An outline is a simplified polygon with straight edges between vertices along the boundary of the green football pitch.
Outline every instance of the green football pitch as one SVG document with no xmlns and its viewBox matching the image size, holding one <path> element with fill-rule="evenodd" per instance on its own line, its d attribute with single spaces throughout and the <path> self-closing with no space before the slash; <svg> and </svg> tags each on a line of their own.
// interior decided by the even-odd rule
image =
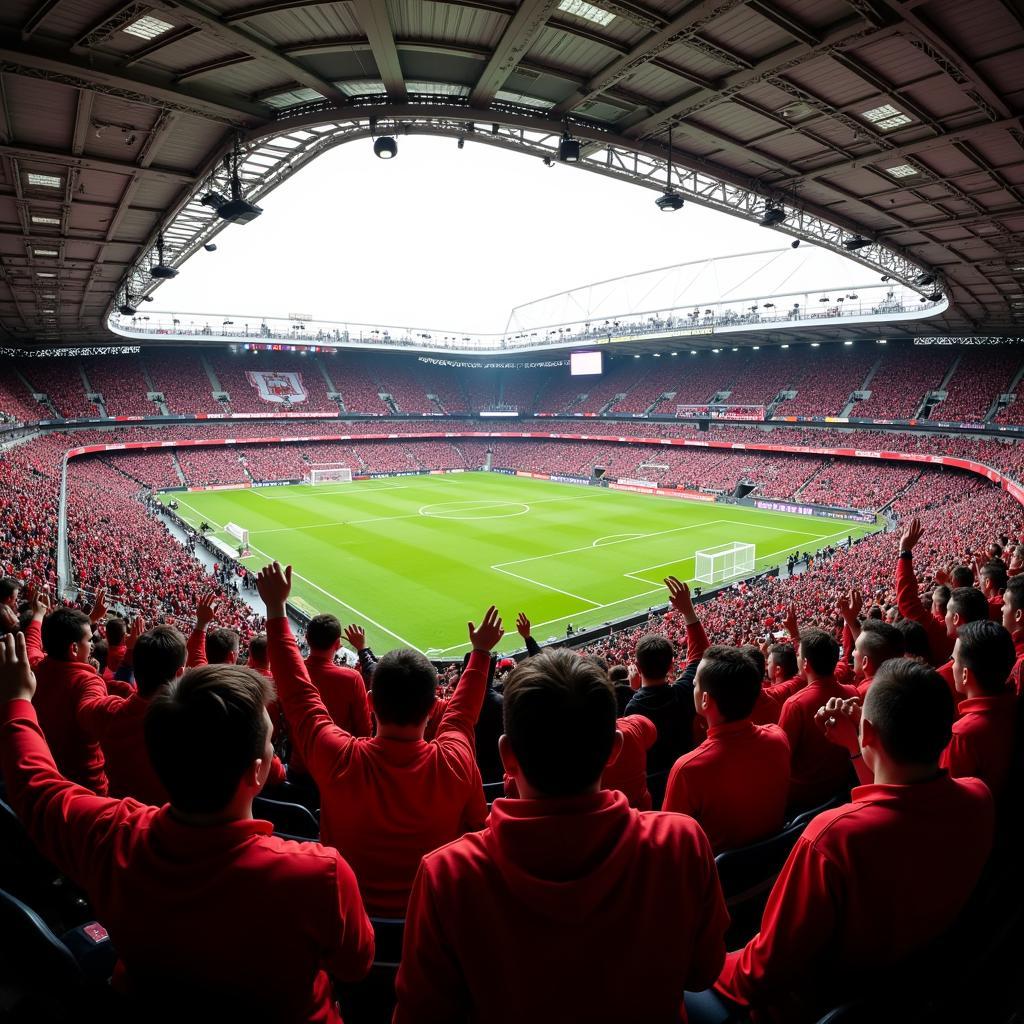
<svg viewBox="0 0 1024 1024">
<path fill-rule="evenodd" d="M 273 559 L 294 565 L 293 600 L 305 611 L 334 613 L 343 621 L 363 624 L 372 647 L 382 651 L 405 644 L 438 658 L 459 657 L 467 648 L 466 626 L 494 602 L 505 619 L 504 651 L 523 646 L 513 624 L 518 610 L 527 613 L 538 641 L 564 635 L 569 622 L 574 629 L 602 623 L 665 603 L 667 596 L 662 581 L 668 574 L 692 581 L 695 551 L 735 541 L 755 544 L 757 568 L 778 564 L 796 549 L 813 551 L 824 544 L 869 532 L 864 526 L 830 520 L 479 472 L 418 477 L 397 477 L 315 486 L 303 485 L 162 495 L 163 501 L 178 500 L 181 515 L 195 527 L 205 519 L 223 540 L 232 541 L 222 529 L 229 521 L 250 530 L 250 569 Z"/>
</svg>

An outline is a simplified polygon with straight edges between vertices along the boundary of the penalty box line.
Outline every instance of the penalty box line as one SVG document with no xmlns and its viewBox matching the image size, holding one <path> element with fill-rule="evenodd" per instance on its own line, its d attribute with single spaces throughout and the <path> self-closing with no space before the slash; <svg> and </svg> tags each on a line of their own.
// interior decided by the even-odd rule
<svg viewBox="0 0 1024 1024">
<path fill-rule="evenodd" d="M 406 639 L 383 625 L 350 604 L 340 599 L 311 580 L 297 572 L 293 569 L 293 576 L 305 583 L 339 605 L 351 611 L 359 618 L 373 625 L 383 632 L 397 640 L 403 645 L 423 653 L 421 649 Z M 178 498 L 179 503 L 191 509 L 195 515 L 217 527 L 219 532 L 226 532 L 222 525 L 207 517 L 188 502 Z M 250 544 L 250 549 L 262 555 L 270 561 L 276 560 L 271 554 Z"/>
</svg>

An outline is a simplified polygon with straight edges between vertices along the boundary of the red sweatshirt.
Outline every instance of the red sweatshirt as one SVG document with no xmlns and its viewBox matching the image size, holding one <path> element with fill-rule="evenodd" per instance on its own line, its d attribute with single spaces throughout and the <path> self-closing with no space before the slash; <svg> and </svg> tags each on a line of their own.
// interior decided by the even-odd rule
<svg viewBox="0 0 1024 1024">
<path fill-rule="evenodd" d="M 814 720 L 816 713 L 832 696 L 847 699 L 857 694 L 853 688 L 840 686 L 832 678 L 809 683 L 786 701 L 780 715 L 779 724 L 788 739 L 791 753 L 790 805 L 796 807 L 810 807 L 824 802 L 841 790 L 850 777 L 849 753 L 845 749 L 831 742 Z"/>
<path fill-rule="evenodd" d="M 971 895 L 991 850 L 994 818 L 991 794 L 978 779 L 953 780 L 943 772 L 932 780 L 914 785 L 870 785 L 854 788 L 851 803 L 816 816 L 800 838 L 771 892 L 758 935 L 740 952 L 730 953 L 716 988 L 736 1002 L 774 1011 L 774 1018 L 791 1022 L 816 1019 L 821 1011 L 867 989 L 872 977 L 947 931 Z"/>
<path fill-rule="evenodd" d="M 468 835 L 424 857 L 412 891 L 397 982 L 396 1024 L 422 1024 L 458 1021 L 519 1024 L 525 1021 L 679 1022 L 683 990 L 706 989 L 721 969 L 728 918 L 708 841 L 693 819 L 679 815 L 635 811 L 620 792 L 604 792 L 560 800 L 496 800 L 484 831 Z"/>
<path fill-rule="evenodd" d="M 778 704 L 780 714 L 782 708 L 787 700 L 807 685 L 807 679 L 803 676 L 798 674 L 783 682 L 764 687 L 762 693 Z"/>
<path fill-rule="evenodd" d="M 1015 633 L 1014 638 L 1015 648 L 1017 657 L 1015 664 L 1011 672 L 1009 682 L 1019 697 L 1024 696 L 1024 633 Z"/>
<path fill-rule="evenodd" d="M 619 790 L 625 794 L 630 806 L 642 810 L 651 810 L 652 798 L 647 786 L 647 752 L 657 739 L 657 728 L 651 720 L 642 715 L 631 715 L 618 719 L 617 727 L 623 736 L 623 746 L 619 757 L 615 763 L 605 769 L 601 782 L 602 788 L 608 790 Z"/>
<path fill-rule="evenodd" d="M 162 1001 L 197 989 L 231 1001 L 240 1019 L 253 1012 L 261 1019 L 340 1024 L 325 969 L 341 980 L 358 980 L 371 965 L 375 942 L 351 869 L 334 849 L 273 838 L 269 822 L 242 820 L 204 828 L 178 822 L 169 806 L 159 810 L 136 802 L 98 797 L 60 777 L 29 701 L 12 701 L 0 706 L 0 753 L 11 802 L 41 852 L 86 890 L 97 915 L 110 933 L 120 959 L 114 977 L 115 988 L 144 994 L 150 985 Z"/>
<path fill-rule="evenodd" d="M 922 604 L 911 558 L 899 557 L 897 561 L 896 576 L 897 603 L 898 611 L 903 617 L 920 623 L 928 634 L 932 664 L 936 666 L 941 665 L 951 657 L 955 640 L 948 636 L 943 620 L 938 619 Z"/>
<path fill-rule="evenodd" d="M 790 777 L 790 747 L 785 733 L 776 725 L 758 726 L 745 719 L 711 727 L 706 740 L 696 749 L 682 756 L 673 767 L 668 780 L 663 809 L 690 815 L 698 821 L 706 833 L 715 853 L 748 845 L 781 831 L 785 818 Z"/>
<path fill-rule="evenodd" d="M 77 711 L 87 687 L 94 683 L 104 695 L 107 691 L 102 678 L 89 663 L 59 661 L 45 655 L 41 645 L 41 624 L 33 620 L 26 631 L 26 647 L 37 681 L 37 688 L 33 702 L 39 722 L 61 773 L 71 780 L 102 796 L 108 793 L 108 783 L 104 768 L 104 759 L 99 743 L 78 722 Z"/>
<path fill-rule="evenodd" d="M 269 619 L 267 629 L 272 670 L 294 741 L 321 793 L 321 841 L 339 849 L 353 866 L 369 911 L 375 915 L 404 918 L 409 892 L 422 855 L 484 824 L 486 804 L 474 749 L 474 731 L 487 683 L 489 655 L 474 651 L 448 705 L 434 741 L 355 737 L 334 723 L 308 674 L 285 618 Z"/>
<path fill-rule="evenodd" d="M 963 699 L 959 706 L 961 717 L 954 723 L 952 738 L 943 755 L 941 764 L 954 778 L 975 777 L 985 782 L 998 802 L 1006 788 L 1009 778 L 1016 734 L 1017 696 L 1011 689 L 1003 694 Z"/>
<path fill-rule="evenodd" d="M 351 669 L 334 665 L 332 653 L 312 652 L 305 662 L 309 675 L 334 723 L 354 736 L 371 736 L 370 718 L 365 685 L 360 674 Z M 302 773 L 307 771 L 297 744 L 294 744 L 289 764 L 292 771 Z"/>
<path fill-rule="evenodd" d="M 187 640 L 187 657 L 186 668 L 199 667 L 208 664 L 205 648 L 206 630 L 197 625 L 192 630 Z"/>
</svg>

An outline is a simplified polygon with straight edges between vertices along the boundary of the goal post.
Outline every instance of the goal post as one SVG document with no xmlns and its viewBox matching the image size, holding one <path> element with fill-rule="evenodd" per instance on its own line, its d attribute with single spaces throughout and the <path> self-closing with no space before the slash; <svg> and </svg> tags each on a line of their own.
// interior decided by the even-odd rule
<svg viewBox="0 0 1024 1024">
<path fill-rule="evenodd" d="M 755 545 L 747 543 L 733 542 L 695 552 L 695 571 L 694 576 L 697 581 L 708 584 L 720 583 L 752 573 L 755 565 Z"/>
<path fill-rule="evenodd" d="M 310 464 L 303 469 L 303 482 L 313 486 L 328 483 L 350 483 L 353 479 L 353 473 L 350 467 L 339 464 Z"/>
<path fill-rule="evenodd" d="M 239 541 L 241 545 L 247 548 L 249 543 L 249 530 L 232 522 L 227 522 L 224 527 L 225 533 Z"/>
</svg>

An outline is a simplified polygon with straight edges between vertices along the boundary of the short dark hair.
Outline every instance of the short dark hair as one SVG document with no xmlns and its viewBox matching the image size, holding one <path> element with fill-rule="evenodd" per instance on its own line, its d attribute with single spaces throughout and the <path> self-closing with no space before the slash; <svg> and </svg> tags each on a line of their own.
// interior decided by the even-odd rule
<svg viewBox="0 0 1024 1024">
<path fill-rule="evenodd" d="M 783 642 L 772 645 L 769 649 L 769 659 L 773 659 L 780 667 L 787 678 L 792 678 L 798 673 L 799 669 L 795 647 L 790 643 Z"/>
<path fill-rule="evenodd" d="M 372 680 L 373 710 L 379 722 L 397 725 L 413 725 L 425 721 L 436 699 L 437 673 L 433 665 L 422 653 L 409 649 L 397 649 L 384 654 L 376 664 Z"/>
<path fill-rule="evenodd" d="M 124 642 L 126 631 L 126 625 L 124 619 L 114 616 L 106 620 L 104 627 L 106 639 L 111 646 L 118 646 Z"/>
<path fill-rule="evenodd" d="M 268 639 L 266 633 L 260 633 L 251 638 L 248 645 L 248 660 L 250 663 L 255 660 L 261 664 L 266 664 L 268 660 Z"/>
<path fill-rule="evenodd" d="M 207 631 L 205 642 L 205 650 L 207 659 L 210 664 L 224 664 L 230 656 L 238 651 L 240 638 L 236 630 L 225 627 L 215 627 Z"/>
<path fill-rule="evenodd" d="M 1005 589 L 1003 593 L 1004 600 L 1008 600 L 1011 608 L 1015 611 L 1024 608 L 1024 575 L 1018 575 L 1009 578 Z"/>
<path fill-rule="evenodd" d="M 642 637 L 637 644 L 634 656 L 637 667 L 644 678 L 655 680 L 663 678 L 667 675 L 672 665 L 675 652 L 671 643 L 664 635 L 651 633 Z"/>
<path fill-rule="evenodd" d="M 943 584 L 936 585 L 932 592 L 932 599 L 934 602 L 937 598 L 944 610 L 948 602 L 952 592 L 950 586 Z"/>
<path fill-rule="evenodd" d="M 765 676 L 766 666 L 766 660 L 764 655 L 760 648 L 753 644 L 745 644 L 738 649 L 749 658 L 753 663 L 759 674 L 759 679 L 763 680 Z"/>
<path fill-rule="evenodd" d="M 162 686 L 171 683 L 186 663 L 187 652 L 185 639 L 179 631 L 171 626 L 161 625 L 153 628 L 142 634 L 135 643 L 132 660 L 134 677 L 140 696 L 150 699 Z"/>
<path fill-rule="evenodd" d="M 41 628 L 41 641 L 45 653 L 56 660 L 66 660 L 68 647 L 81 641 L 83 628 L 91 628 L 90 618 L 83 612 L 75 608 L 62 607 L 53 611 L 43 620 Z"/>
<path fill-rule="evenodd" d="M 980 620 L 966 623 L 958 632 L 959 656 L 964 666 L 970 670 L 985 693 L 996 694 L 1006 689 L 1007 681 L 1016 660 L 1015 647 L 1011 635 L 1001 624 L 991 620 Z"/>
<path fill-rule="evenodd" d="M 20 590 L 22 585 L 18 579 L 11 576 L 4 576 L 0 578 L 0 601 L 6 601 Z"/>
<path fill-rule="evenodd" d="M 951 583 L 954 588 L 971 587 L 974 581 L 974 575 L 971 569 L 962 565 L 957 565 L 950 571 Z"/>
<path fill-rule="evenodd" d="M 615 684 L 622 682 L 628 684 L 629 675 L 628 668 L 624 665 L 619 664 L 612 666 L 608 669 L 608 674 L 611 681 Z"/>
<path fill-rule="evenodd" d="M 906 643 L 903 633 L 893 625 L 877 620 L 868 620 L 862 625 L 860 637 L 862 649 L 875 667 L 890 659 L 903 657 L 906 649 Z"/>
<path fill-rule="evenodd" d="M 761 679 L 755 663 L 744 650 L 715 644 L 706 650 L 698 668 L 700 687 L 710 695 L 726 721 L 738 721 L 749 717 L 752 713 L 761 690 Z"/>
<path fill-rule="evenodd" d="M 214 813 L 225 808 L 234 795 L 245 770 L 264 753 L 268 728 L 264 709 L 273 692 L 268 680 L 257 671 L 236 665 L 209 665 L 191 669 L 152 701 L 144 719 L 145 740 L 153 767 L 169 795 L 173 806 L 187 813 Z"/>
<path fill-rule="evenodd" d="M 904 645 L 904 655 L 921 658 L 928 660 L 931 656 L 931 648 L 927 631 L 922 624 L 914 620 L 905 618 L 897 621 L 894 627 L 903 635 Z"/>
<path fill-rule="evenodd" d="M 984 594 L 978 589 L 972 586 L 954 588 L 947 606 L 947 612 L 952 608 L 954 614 L 958 615 L 963 622 L 969 622 L 987 619 L 989 615 L 989 606 Z"/>
<path fill-rule="evenodd" d="M 91 655 L 97 661 L 98 671 L 102 674 L 106 669 L 109 652 L 109 643 L 104 639 L 101 638 L 92 640 Z"/>
<path fill-rule="evenodd" d="M 1009 577 L 1005 565 L 1000 561 L 992 560 L 981 567 L 979 574 L 982 579 L 989 579 L 993 587 L 996 591 L 1001 593 L 1006 588 Z"/>
<path fill-rule="evenodd" d="M 311 649 L 323 651 L 328 650 L 341 639 L 342 631 L 341 623 L 334 615 L 328 614 L 315 615 L 306 628 L 306 639 Z"/>
<path fill-rule="evenodd" d="M 840 652 L 839 644 L 832 635 L 824 630 L 812 627 L 802 630 L 800 634 L 800 644 L 801 656 L 808 664 L 815 675 L 820 677 L 832 675 L 835 671 Z"/>
<path fill-rule="evenodd" d="M 576 795 L 595 783 L 606 767 L 613 745 L 616 726 L 616 698 L 607 674 L 591 661 L 564 650 L 545 651 L 519 664 L 506 683 L 503 709 L 505 733 L 522 770 L 530 784 L 546 796 L 559 797 Z"/>
<path fill-rule="evenodd" d="M 880 667 L 866 696 L 863 714 L 874 727 L 885 750 L 899 764 L 931 764 L 937 762 L 951 739 L 955 710 L 949 688 L 937 672 L 914 661 L 900 658 L 887 661 Z"/>
</svg>

